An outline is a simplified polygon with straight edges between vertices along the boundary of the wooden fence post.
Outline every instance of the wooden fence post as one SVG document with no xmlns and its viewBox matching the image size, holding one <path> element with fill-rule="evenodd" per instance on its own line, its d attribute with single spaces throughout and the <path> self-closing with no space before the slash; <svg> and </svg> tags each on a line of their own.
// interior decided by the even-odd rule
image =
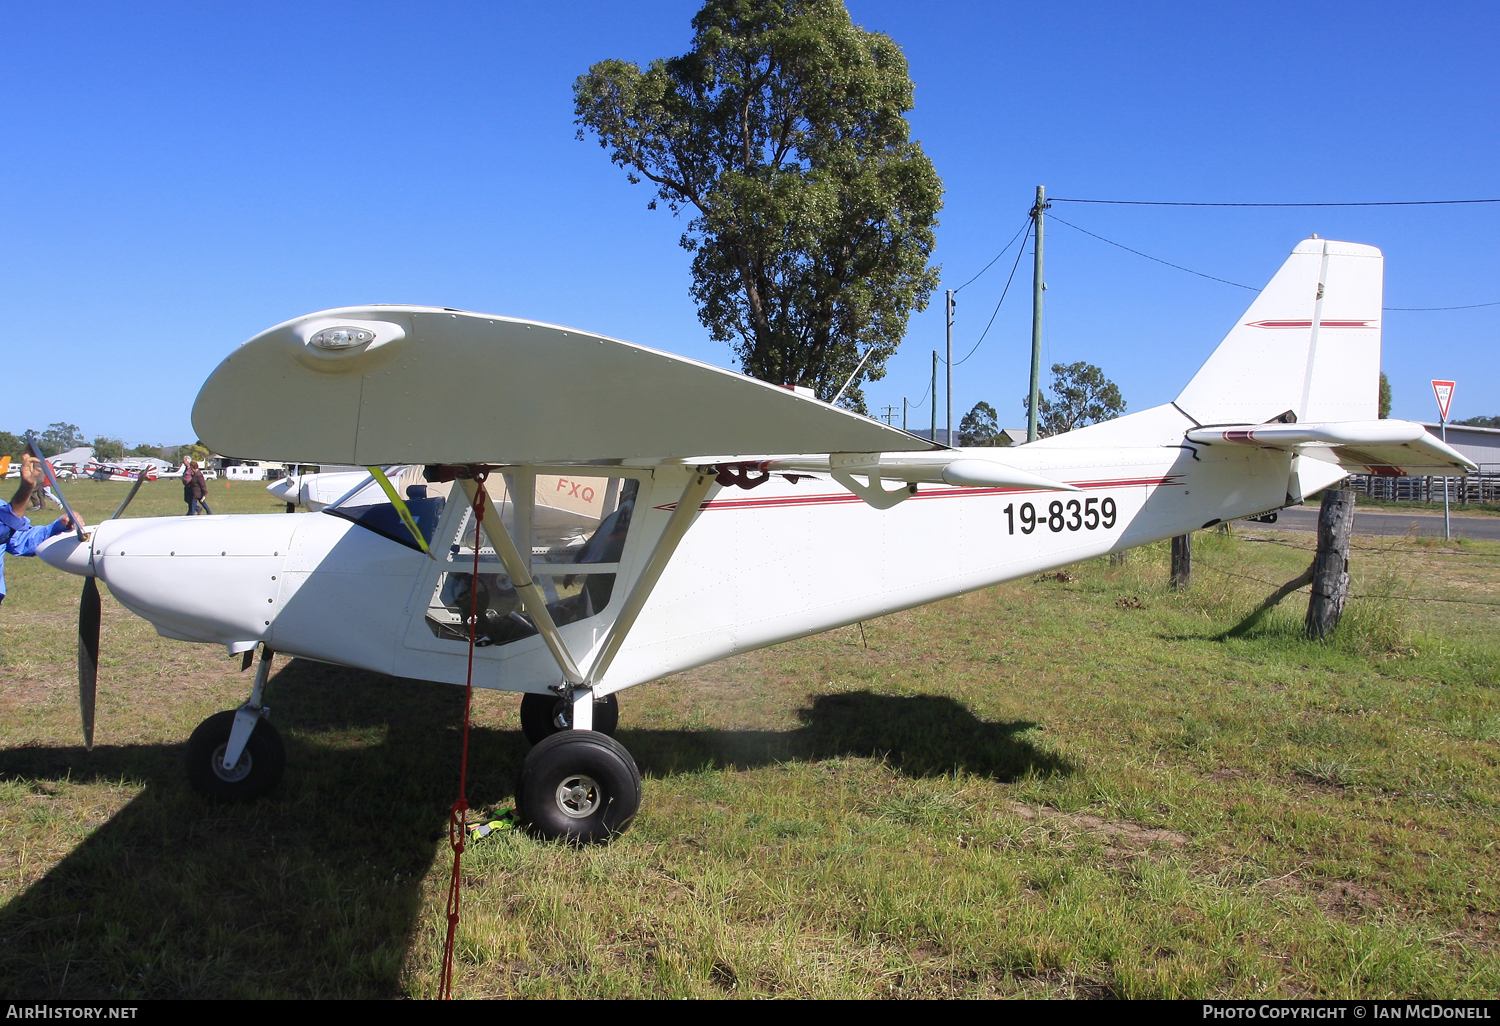
<svg viewBox="0 0 1500 1026">
<path fill-rule="evenodd" d="M 1347 598 L 1349 585 L 1348 558 L 1353 526 L 1356 493 L 1351 490 L 1326 490 L 1323 495 L 1318 526 L 1318 544 L 1312 571 L 1312 591 L 1304 626 L 1306 637 L 1323 640 L 1337 626 Z"/>
<path fill-rule="evenodd" d="M 1175 590 L 1185 589 L 1189 586 L 1191 577 L 1191 534 L 1185 534 L 1171 538 L 1171 560 L 1170 587 Z"/>
</svg>

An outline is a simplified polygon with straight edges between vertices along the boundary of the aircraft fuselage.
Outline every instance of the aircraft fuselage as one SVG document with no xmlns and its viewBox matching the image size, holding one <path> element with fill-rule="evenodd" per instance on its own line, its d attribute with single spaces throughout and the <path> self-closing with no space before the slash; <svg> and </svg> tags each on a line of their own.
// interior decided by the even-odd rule
<svg viewBox="0 0 1500 1026">
<path fill-rule="evenodd" d="M 824 475 L 776 475 L 757 489 L 714 488 L 652 592 L 636 624 L 595 691 L 609 693 L 742 652 L 882 615 L 1285 505 L 1292 488 L 1319 489 L 1345 473 L 1335 465 L 1315 463 L 1316 479 L 1298 484 L 1292 455 L 1275 450 L 1180 445 L 1182 428 L 1160 409 L 1135 416 L 1163 421 L 1163 445 L 1095 448 L 1041 444 L 1004 450 L 1006 462 L 1081 488 L 1079 492 L 924 485 L 894 508 L 878 511 Z M 262 641 L 276 652 L 414 678 L 463 684 L 469 660 L 464 629 L 435 632 L 429 617 L 444 574 L 470 574 L 473 547 L 458 552 L 468 505 L 456 488 L 434 533 L 431 556 L 337 516 L 322 513 L 153 518 L 99 524 L 85 547 L 65 536 L 49 543 L 43 558 L 78 574 L 92 568 L 124 606 L 153 623 L 163 636 L 246 651 Z M 578 468 L 589 472 L 627 474 L 639 481 L 635 515 L 603 607 L 559 629 L 581 666 L 592 659 L 662 532 L 691 469 L 672 465 L 641 468 Z M 559 682 L 559 669 L 542 638 L 534 634 L 476 650 L 475 686 L 542 693 Z M 532 571 L 562 583 L 573 566 L 533 564 Z M 495 572 L 495 557 L 485 554 L 482 572 Z"/>
</svg>

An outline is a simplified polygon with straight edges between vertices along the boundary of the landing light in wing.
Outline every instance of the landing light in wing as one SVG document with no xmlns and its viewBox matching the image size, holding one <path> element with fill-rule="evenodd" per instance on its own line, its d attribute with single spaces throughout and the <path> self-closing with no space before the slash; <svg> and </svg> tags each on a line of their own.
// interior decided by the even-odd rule
<svg viewBox="0 0 1500 1026">
<path fill-rule="evenodd" d="M 310 345 L 327 350 L 341 350 L 373 341 L 375 333 L 363 328 L 345 326 L 320 330 L 309 339 Z"/>
</svg>

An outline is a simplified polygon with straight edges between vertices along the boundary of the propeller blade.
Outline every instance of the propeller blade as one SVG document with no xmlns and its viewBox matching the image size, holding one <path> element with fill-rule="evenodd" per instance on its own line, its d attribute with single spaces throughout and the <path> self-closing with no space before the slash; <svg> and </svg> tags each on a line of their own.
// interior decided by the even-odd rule
<svg viewBox="0 0 1500 1026">
<path fill-rule="evenodd" d="M 135 482 L 124 499 L 111 518 L 116 519 L 120 518 L 124 511 L 136 496 L 141 486 L 147 480 L 147 472 L 143 467 L 139 472 Z"/>
<path fill-rule="evenodd" d="M 63 492 L 52 467 L 41 451 L 36 439 L 32 433 L 28 432 L 25 438 L 28 446 L 37 459 L 41 461 L 46 484 L 53 488 L 64 511 L 71 519 L 76 535 L 81 542 L 85 539 L 84 529 L 78 517 L 74 515 L 64 496 Z"/>
<path fill-rule="evenodd" d="M 95 577 L 89 575 L 86 579 L 80 599 L 78 629 L 78 670 L 79 700 L 86 750 L 92 751 L 93 740 L 99 644 L 102 613 L 100 597 Z"/>
</svg>

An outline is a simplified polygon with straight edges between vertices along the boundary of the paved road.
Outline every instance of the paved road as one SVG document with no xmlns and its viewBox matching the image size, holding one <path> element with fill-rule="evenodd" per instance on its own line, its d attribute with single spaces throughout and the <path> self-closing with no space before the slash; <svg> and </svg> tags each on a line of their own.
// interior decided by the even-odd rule
<svg viewBox="0 0 1500 1026">
<path fill-rule="evenodd" d="M 1360 535 L 1389 536 L 1398 537 L 1404 535 L 1415 526 L 1415 533 L 1424 536 L 1442 537 L 1444 528 L 1442 514 L 1394 512 L 1368 512 L 1356 509 L 1355 518 L 1355 533 Z M 1306 506 L 1280 510 L 1276 525 L 1245 523 L 1246 527 L 1312 532 L 1316 530 L 1319 512 L 1318 506 Z M 1470 539 L 1500 540 L 1500 517 L 1470 517 L 1452 516 L 1453 536 Z"/>
</svg>

